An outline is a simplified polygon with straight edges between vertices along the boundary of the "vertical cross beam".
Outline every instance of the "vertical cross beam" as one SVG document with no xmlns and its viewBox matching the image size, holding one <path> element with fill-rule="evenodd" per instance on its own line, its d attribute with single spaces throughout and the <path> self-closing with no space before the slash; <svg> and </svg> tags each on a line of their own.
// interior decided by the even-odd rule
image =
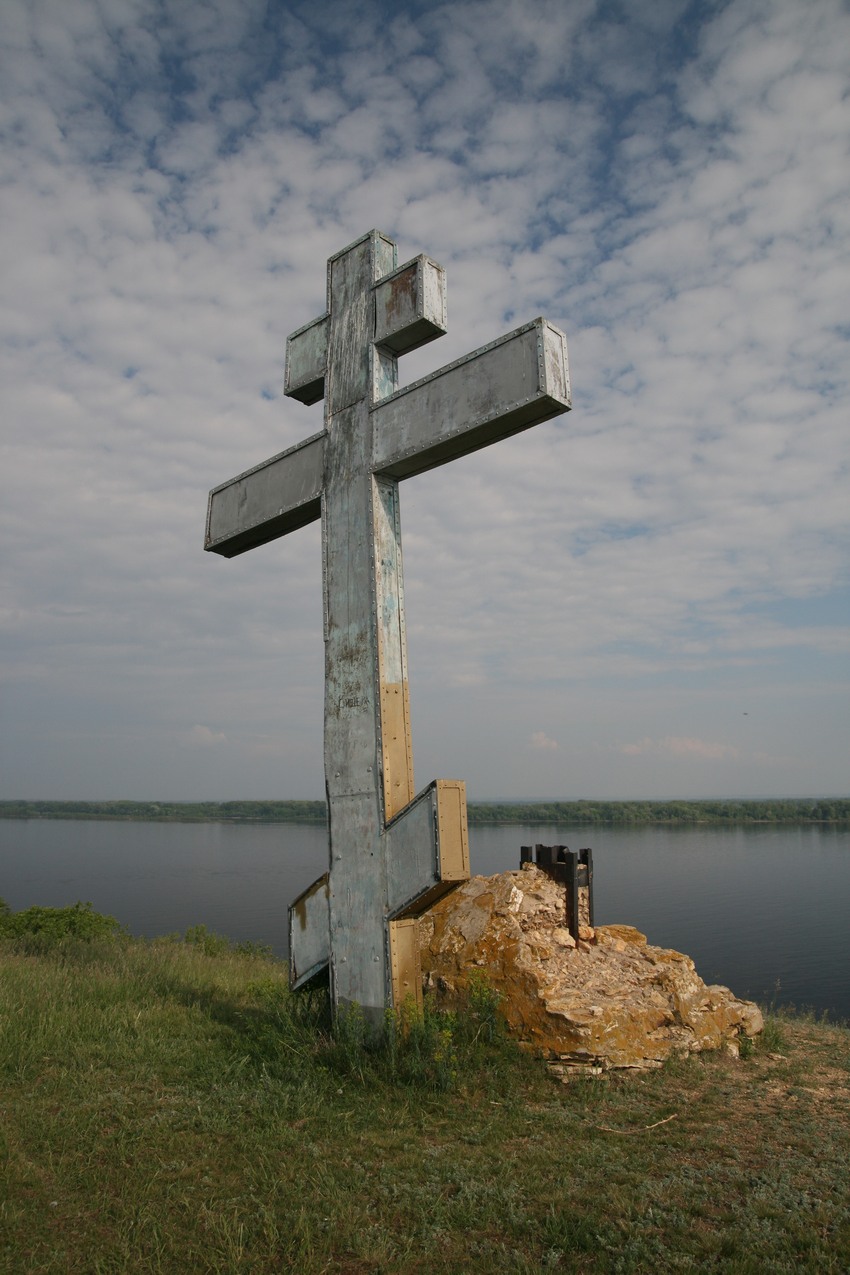
<svg viewBox="0 0 850 1275">
<path fill-rule="evenodd" d="M 383 1009 L 387 999 L 388 972 L 386 859 L 383 831 L 392 814 L 392 771 L 398 768 L 405 804 L 412 793 L 412 776 L 404 752 L 393 746 L 389 767 L 385 763 L 385 711 L 403 688 L 400 635 L 392 620 L 400 615 L 400 559 L 394 551 L 395 483 L 382 491 L 371 469 L 370 344 L 374 328 L 371 287 L 395 265 L 392 247 L 375 233 L 330 260 L 328 271 L 329 329 L 325 391 L 327 435 L 323 494 L 325 638 L 325 767 L 330 826 L 330 875 L 329 914 L 331 970 L 335 1001 Z M 393 715 L 393 727 L 409 732 L 402 710 Z"/>
<path fill-rule="evenodd" d="M 437 780 L 416 796 L 412 762 L 398 482 L 569 409 L 569 386 L 564 335 L 541 318 L 404 389 L 398 389 L 398 357 L 445 331 L 445 279 L 443 270 L 424 255 L 397 269 L 395 243 L 373 230 L 328 261 L 326 313 L 289 336 L 284 392 L 307 404 L 325 399 L 325 430 L 210 492 L 205 548 L 229 558 L 321 517 L 324 597 L 325 699 L 324 761 L 329 818 L 329 869 L 290 909 L 290 970 L 295 987 L 329 963 L 334 1005 L 358 1003 L 375 1019 L 409 992 L 419 999 L 415 930 L 406 920 L 469 875 L 465 785 L 459 780 Z"/>
</svg>

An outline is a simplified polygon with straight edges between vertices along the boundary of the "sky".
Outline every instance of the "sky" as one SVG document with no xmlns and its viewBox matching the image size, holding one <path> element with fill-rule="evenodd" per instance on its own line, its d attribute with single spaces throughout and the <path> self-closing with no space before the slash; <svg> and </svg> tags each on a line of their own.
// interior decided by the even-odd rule
<svg viewBox="0 0 850 1275">
<path fill-rule="evenodd" d="M 319 524 L 229 561 L 202 551 L 208 489 L 322 429 L 324 409 L 282 397 L 286 335 L 324 312 L 326 259 L 375 226 L 398 241 L 399 263 L 426 252 L 447 270 L 448 334 L 400 362 L 405 384 L 542 314 L 568 335 L 573 411 L 401 486 L 415 781 L 460 777 L 476 800 L 846 795 L 850 792 L 850 606 L 848 464 L 850 240 L 850 8 L 840 0 L 456 0 L 452 3 L 276 3 L 272 0 L 4 0 L 0 22 L 0 420 L 0 798 L 172 800 L 322 797 L 323 665 Z"/>
</svg>

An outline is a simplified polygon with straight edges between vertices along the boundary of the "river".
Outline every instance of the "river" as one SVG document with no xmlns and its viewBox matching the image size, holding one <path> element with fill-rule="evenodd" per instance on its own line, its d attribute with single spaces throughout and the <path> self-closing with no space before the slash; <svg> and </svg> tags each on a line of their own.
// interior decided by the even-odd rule
<svg viewBox="0 0 850 1275">
<path fill-rule="evenodd" d="M 487 874 L 519 866 L 519 846 L 536 842 L 593 848 L 596 922 L 634 924 L 655 944 L 689 953 L 706 982 L 721 982 L 743 996 L 778 1005 L 794 1004 L 850 1021 L 850 830 L 846 827 L 663 827 L 641 828 L 473 825 L 470 829 L 472 871 Z M 15 911 L 35 904 L 64 907 L 81 899 L 114 916 L 136 934 L 153 937 L 201 924 L 236 941 L 254 940 L 286 956 L 287 904 L 326 868 L 327 836 L 323 826 L 294 824 L 258 825 L 0 819 L 0 894 Z"/>
</svg>

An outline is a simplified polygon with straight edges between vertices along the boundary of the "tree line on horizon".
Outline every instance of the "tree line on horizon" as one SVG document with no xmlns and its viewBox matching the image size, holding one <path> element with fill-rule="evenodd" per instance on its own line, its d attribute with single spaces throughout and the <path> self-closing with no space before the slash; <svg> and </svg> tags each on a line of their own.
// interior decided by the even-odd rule
<svg viewBox="0 0 850 1275">
<path fill-rule="evenodd" d="M 850 798 L 796 798 L 788 799 L 756 799 L 639 801 L 469 802 L 468 819 L 471 824 L 546 824 L 593 825 L 711 824 L 715 825 L 841 823 L 850 822 Z M 4 800 L 0 802 L 0 818 L 96 819 L 164 822 L 325 823 L 328 815 L 324 800 L 191 802 L 91 801 Z"/>
</svg>

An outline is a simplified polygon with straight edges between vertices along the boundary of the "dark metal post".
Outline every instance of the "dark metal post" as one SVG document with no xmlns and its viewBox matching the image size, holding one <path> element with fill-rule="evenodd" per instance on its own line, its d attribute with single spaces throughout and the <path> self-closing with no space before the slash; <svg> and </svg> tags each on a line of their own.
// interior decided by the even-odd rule
<svg viewBox="0 0 850 1275">
<path fill-rule="evenodd" d="M 564 845 L 546 846 L 538 842 L 534 847 L 520 846 L 520 863 L 533 862 L 553 880 L 565 885 L 565 915 L 566 925 L 574 939 L 578 942 L 580 921 L 580 889 L 587 888 L 588 910 L 588 923 L 592 928 L 594 920 L 592 849 L 584 848 L 577 852 Z"/>
<path fill-rule="evenodd" d="M 565 868 L 566 906 L 566 912 L 567 926 L 573 938 L 578 942 L 579 932 L 579 891 L 578 868 L 578 853 L 565 848 L 563 852 Z"/>
<path fill-rule="evenodd" d="M 588 893 L 588 922 L 591 928 L 594 924 L 593 870 L 592 848 L 584 848 L 579 850 L 580 861 L 585 865 L 586 871 L 586 882 Z"/>
</svg>

